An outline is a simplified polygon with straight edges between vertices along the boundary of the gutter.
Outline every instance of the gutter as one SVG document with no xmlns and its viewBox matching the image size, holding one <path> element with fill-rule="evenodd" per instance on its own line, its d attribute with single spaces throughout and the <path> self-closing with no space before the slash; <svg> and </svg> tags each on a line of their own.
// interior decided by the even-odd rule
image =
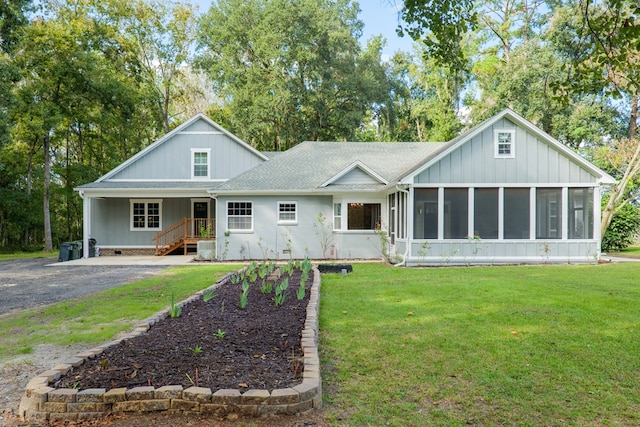
<svg viewBox="0 0 640 427">
<path fill-rule="evenodd" d="M 402 257 L 402 261 L 401 261 L 393 266 L 395 267 L 406 266 L 406 261 L 408 256 L 410 245 L 410 239 L 407 235 L 405 251 Z M 407 201 L 409 198 L 409 192 L 406 188 L 401 188 L 399 184 L 396 184 L 396 189 L 401 192 L 404 192 L 407 196 Z M 406 215 L 406 210 L 405 213 Z"/>
</svg>

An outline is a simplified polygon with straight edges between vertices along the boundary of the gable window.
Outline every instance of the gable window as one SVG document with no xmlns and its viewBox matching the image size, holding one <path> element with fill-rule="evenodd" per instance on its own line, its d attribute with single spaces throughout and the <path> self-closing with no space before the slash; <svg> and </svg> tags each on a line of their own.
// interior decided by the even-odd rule
<svg viewBox="0 0 640 427">
<path fill-rule="evenodd" d="M 130 200 L 130 222 L 132 231 L 160 230 L 161 218 L 161 200 Z"/>
<path fill-rule="evenodd" d="M 227 230 L 245 231 L 249 231 L 253 230 L 253 219 L 252 202 L 230 201 L 227 204 Z"/>
<path fill-rule="evenodd" d="M 278 202 L 278 224 L 297 224 L 297 202 Z"/>
<path fill-rule="evenodd" d="M 347 216 L 348 230 L 375 230 L 379 227 L 381 219 L 381 203 L 348 203 Z"/>
<path fill-rule="evenodd" d="M 515 130 L 494 130 L 494 137 L 495 157 L 500 158 L 513 158 L 515 154 Z"/>
<path fill-rule="evenodd" d="M 210 153 L 210 149 L 192 149 L 192 179 L 205 179 L 209 178 L 210 173 L 209 169 Z"/>
</svg>

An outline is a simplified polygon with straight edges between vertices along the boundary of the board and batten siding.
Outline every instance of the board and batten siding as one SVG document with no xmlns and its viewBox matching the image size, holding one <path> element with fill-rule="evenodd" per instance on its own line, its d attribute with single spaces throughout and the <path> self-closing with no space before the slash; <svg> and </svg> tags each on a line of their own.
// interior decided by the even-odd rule
<svg viewBox="0 0 640 427">
<path fill-rule="evenodd" d="M 596 178 L 583 168 L 550 145 L 508 120 L 503 118 L 444 157 L 416 176 L 414 181 L 415 185 L 426 184 L 504 184 L 510 185 L 525 184 L 553 184 L 560 185 L 569 183 L 591 185 L 596 184 Z M 495 158 L 494 130 L 515 130 L 515 158 Z"/>
<path fill-rule="evenodd" d="M 222 132 L 215 129 L 203 121 L 198 121 L 193 124 L 139 158 L 109 179 L 116 180 L 191 180 L 192 149 L 210 149 L 210 180 L 226 180 L 258 165 L 264 161 L 248 149 Z"/>
</svg>

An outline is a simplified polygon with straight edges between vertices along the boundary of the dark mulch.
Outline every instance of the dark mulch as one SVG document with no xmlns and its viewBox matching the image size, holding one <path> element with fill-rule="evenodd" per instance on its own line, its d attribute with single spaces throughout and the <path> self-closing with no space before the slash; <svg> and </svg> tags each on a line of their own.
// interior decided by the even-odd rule
<svg viewBox="0 0 640 427">
<path fill-rule="evenodd" d="M 272 389 L 289 387 L 302 383 L 302 361 L 301 338 L 313 275 L 306 282 L 305 299 L 297 300 L 296 293 L 300 279 L 300 271 L 296 270 L 290 278 L 285 303 L 279 307 L 275 305 L 273 295 L 260 293 L 261 279 L 251 284 L 246 309 L 238 308 L 242 285 L 226 281 L 217 288 L 215 298 L 206 303 L 200 299 L 183 307 L 181 317 L 167 318 L 153 325 L 148 332 L 109 348 L 101 355 L 72 370 L 54 385 L 59 388 L 118 388 L 123 387 L 181 385 L 185 388 L 196 386 L 217 389 Z M 218 330 L 225 333 L 223 337 L 218 337 Z"/>
</svg>

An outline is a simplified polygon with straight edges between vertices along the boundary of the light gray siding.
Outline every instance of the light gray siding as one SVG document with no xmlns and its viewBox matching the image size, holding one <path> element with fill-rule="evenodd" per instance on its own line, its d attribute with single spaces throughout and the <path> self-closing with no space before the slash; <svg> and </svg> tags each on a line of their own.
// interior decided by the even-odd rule
<svg viewBox="0 0 640 427">
<path fill-rule="evenodd" d="M 203 121 L 197 121 L 182 131 L 172 136 L 172 138 L 159 145 L 134 161 L 110 178 L 121 180 L 191 180 L 192 149 L 210 149 L 210 180 L 226 180 L 258 165 L 265 161 L 251 151 L 225 134 L 215 129 Z"/>
<path fill-rule="evenodd" d="M 462 184 L 505 184 L 509 185 L 526 184 L 557 184 L 562 183 L 593 184 L 597 179 L 578 164 L 556 149 L 507 119 L 503 118 L 450 153 L 415 177 L 414 184 L 434 184 L 439 183 Z M 511 158 L 495 158 L 494 130 L 504 130 L 515 130 L 515 156 Z"/>
<path fill-rule="evenodd" d="M 324 238 L 317 219 L 320 213 L 327 218 L 326 224 L 332 224 L 333 206 L 332 196 L 275 196 L 253 197 L 234 197 L 224 196 L 218 198 L 217 238 L 217 255 L 219 259 L 233 260 L 266 258 L 271 259 L 299 259 L 307 256 L 312 259 L 353 257 L 358 258 L 379 258 L 379 251 L 375 246 L 371 232 L 329 233 L 331 246 L 325 255 L 322 251 L 321 242 Z M 251 201 L 253 205 L 253 232 L 233 232 L 225 236 L 227 225 L 227 201 Z M 294 225 L 278 225 L 277 202 L 297 202 L 298 214 L 298 222 Z M 284 251 L 290 248 L 291 254 Z"/>
<path fill-rule="evenodd" d="M 360 168 L 355 168 L 346 174 L 333 182 L 333 184 L 376 184 L 379 182 L 371 176 Z"/>
</svg>

